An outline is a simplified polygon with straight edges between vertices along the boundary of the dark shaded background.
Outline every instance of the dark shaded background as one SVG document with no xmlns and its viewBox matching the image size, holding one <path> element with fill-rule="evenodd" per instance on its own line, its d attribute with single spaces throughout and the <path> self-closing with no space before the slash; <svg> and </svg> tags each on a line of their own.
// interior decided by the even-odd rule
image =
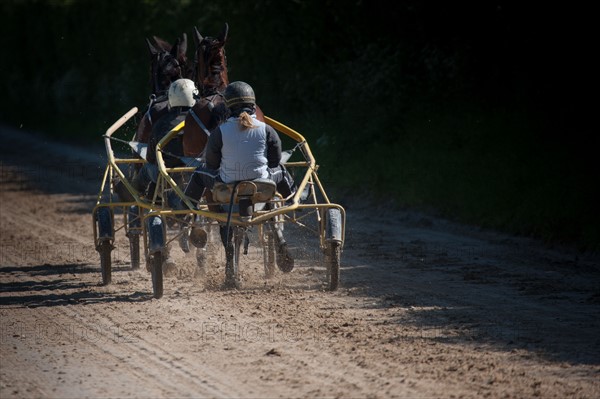
<svg viewBox="0 0 600 399">
<path fill-rule="evenodd" d="M 380 1 L 259 0 L 244 2 L 230 0 L 208 1 L 141 0 L 115 1 L 27 1 L 5 0 L 0 5 L 3 72 L 0 122 L 73 140 L 96 142 L 107 127 L 132 106 L 145 107 L 150 90 L 148 52 L 143 38 L 156 35 L 172 42 L 185 31 L 188 35 L 190 59 L 193 51 L 192 30 L 195 25 L 203 35 L 216 36 L 226 21 L 231 25 L 227 53 L 230 79 L 251 82 L 266 113 L 300 131 L 312 145 L 328 188 L 335 191 L 334 199 L 360 196 L 385 203 L 422 209 L 461 221 L 542 238 L 548 242 L 574 244 L 584 251 L 600 249 L 598 140 L 594 121 L 597 65 L 594 60 L 598 46 L 592 34 L 597 23 L 591 6 L 565 5 L 519 5 L 512 2 L 442 2 L 398 1 L 386 6 Z"/>
</svg>

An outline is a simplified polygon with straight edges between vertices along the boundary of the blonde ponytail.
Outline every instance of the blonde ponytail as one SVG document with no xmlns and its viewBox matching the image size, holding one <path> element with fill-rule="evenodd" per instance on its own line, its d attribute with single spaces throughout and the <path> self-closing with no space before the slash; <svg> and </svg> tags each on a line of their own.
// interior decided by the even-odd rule
<svg viewBox="0 0 600 399">
<path fill-rule="evenodd" d="M 242 128 L 242 130 L 245 130 L 257 127 L 258 126 L 255 126 L 253 122 L 253 118 L 246 112 L 242 112 L 239 116 L 239 122 Z"/>
</svg>

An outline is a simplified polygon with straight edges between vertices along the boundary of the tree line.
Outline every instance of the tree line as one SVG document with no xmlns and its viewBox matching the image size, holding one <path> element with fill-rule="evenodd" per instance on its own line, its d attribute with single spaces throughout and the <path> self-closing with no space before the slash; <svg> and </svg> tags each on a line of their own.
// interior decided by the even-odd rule
<svg viewBox="0 0 600 399">
<path fill-rule="evenodd" d="M 132 106 L 145 107 L 150 93 L 149 59 L 145 39 L 156 35 L 172 43 L 185 32 L 189 43 L 188 56 L 192 58 L 194 25 L 205 36 L 216 36 L 226 21 L 231 26 L 226 50 L 230 80 L 243 80 L 253 85 L 265 113 L 299 130 L 310 141 L 326 178 L 341 197 L 370 193 L 368 200 L 393 200 L 397 206 L 413 206 L 465 221 L 545 238 L 550 242 L 575 243 L 585 249 L 598 248 L 600 237 L 593 149 L 599 141 L 592 132 L 592 107 L 585 89 L 594 73 L 589 59 L 593 13 L 581 9 L 483 2 L 446 2 L 398 1 L 392 7 L 383 1 L 339 0 L 254 1 L 132 0 L 5 0 L 0 6 L 4 20 L 0 27 L 3 57 L 1 122 L 75 140 L 95 140 L 118 117 Z"/>
</svg>

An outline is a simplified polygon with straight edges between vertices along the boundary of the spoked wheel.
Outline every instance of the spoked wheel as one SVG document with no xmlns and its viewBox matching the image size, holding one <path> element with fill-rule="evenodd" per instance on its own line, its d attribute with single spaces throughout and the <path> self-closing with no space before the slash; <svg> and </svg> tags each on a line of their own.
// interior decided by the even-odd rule
<svg viewBox="0 0 600 399">
<path fill-rule="evenodd" d="M 102 283 L 103 285 L 107 285 L 111 283 L 111 271 L 112 267 L 111 262 L 111 252 L 113 247 L 109 240 L 102 240 L 98 247 L 98 251 L 100 254 L 101 265 Z"/>
<path fill-rule="evenodd" d="M 340 271 L 341 247 L 341 242 L 331 241 L 326 244 L 325 253 L 325 265 L 327 273 L 327 278 L 328 286 L 329 290 L 334 291 L 339 287 Z"/>
<path fill-rule="evenodd" d="M 161 252 L 156 252 L 150 255 L 150 264 L 152 280 L 153 294 L 154 298 L 158 299 L 163 296 L 163 272 L 162 268 L 163 262 L 163 256 Z"/>
<path fill-rule="evenodd" d="M 265 278 L 271 278 L 275 275 L 276 259 L 276 249 L 274 233 L 269 229 L 265 229 L 268 230 L 264 232 L 263 251 L 264 268 L 265 272 Z"/>
<path fill-rule="evenodd" d="M 129 236 L 130 251 L 131 263 L 131 269 L 138 269 L 140 266 L 140 238 L 139 234 L 134 234 L 130 233 Z"/>
</svg>

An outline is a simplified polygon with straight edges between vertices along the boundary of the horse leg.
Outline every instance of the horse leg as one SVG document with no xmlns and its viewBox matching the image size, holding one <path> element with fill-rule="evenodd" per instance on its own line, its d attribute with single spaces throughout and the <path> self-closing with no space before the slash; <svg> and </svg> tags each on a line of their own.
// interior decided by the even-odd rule
<svg viewBox="0 0 600 399">
<path fill-rule="evenodd" d="M 269 225 L 273 231 L 277 249 L 276 254 L 276 261 L 277 265 L 282 272 L 287 273 L 291 272 L 294 267 L 294 260 L 289 251 L 287 243 L 283 235 L 283 229 L 278 223 L 274 223 Z"/>
<path fill-rule="evenodd" d="M 220 226 L 220 232 L 221 240 L 224 246 L 225 250 L 226 259 L 224 288 L 231 288 L 235 287 L 235 281 L 234 264 L 233 266 L 234 258 L 233 228 L 230 226 Z"/>
</svg>

